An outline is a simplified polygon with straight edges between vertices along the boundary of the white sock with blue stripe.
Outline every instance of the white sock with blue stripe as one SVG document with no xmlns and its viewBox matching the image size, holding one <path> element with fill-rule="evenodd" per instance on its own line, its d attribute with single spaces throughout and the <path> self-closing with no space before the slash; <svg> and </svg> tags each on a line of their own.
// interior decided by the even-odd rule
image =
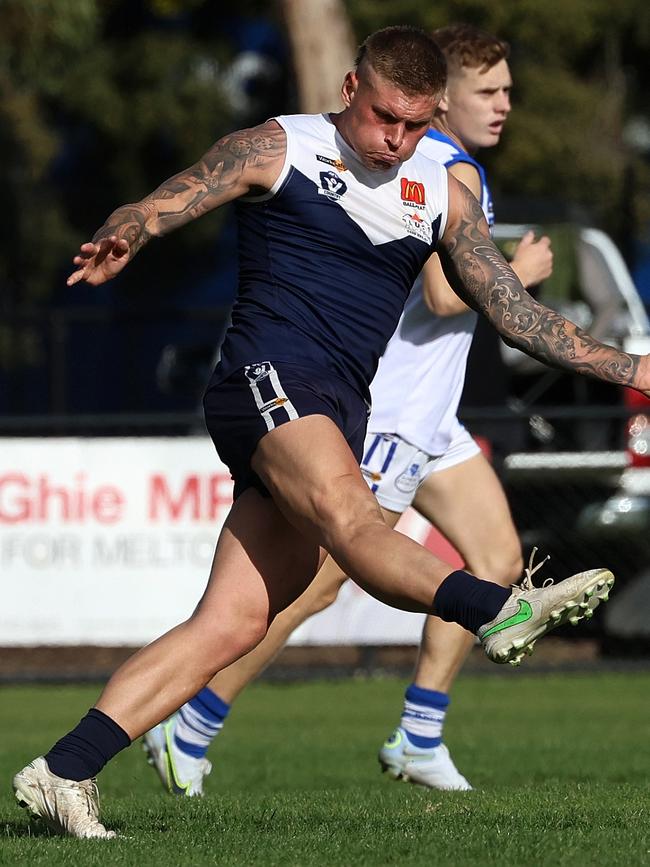
<svg viewBox="0 0 650 867">
<path fill-rule="evenodd" d="M 438 746 L 442 741 L 442 732 L 447 709 L 449 704 L 449 696 L 445 693 L 427 689 L 412 684 L 406 689 L 404 707 L 400 725 L 405 732 L 409 741 L 414 745 L 423 748 L 432 748 Z"/>
<path fill-rule="evenodd" d="M 174 732 L 174 744 L 183 753 L 198 759 L 204 757 L 210 744 L 223 727 L 231 706 L 205 686 L 195 697 L 181 707 L 175 719 Z"/>
</svg>

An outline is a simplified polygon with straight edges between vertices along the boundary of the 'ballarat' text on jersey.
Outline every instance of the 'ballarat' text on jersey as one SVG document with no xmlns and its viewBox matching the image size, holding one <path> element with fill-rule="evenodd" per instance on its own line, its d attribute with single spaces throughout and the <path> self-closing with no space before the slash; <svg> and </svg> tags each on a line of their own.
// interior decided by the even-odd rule
<svg viewBox="0 0 650 867">
<path fill-rule="evenodd" d="M 443 167 L 417 152 L 408 161 L 382 172 L 366 169 L 326 115 L 295 115 L 275 118 L 286 132 L 287 148 L 285 164 L 273 188 L 263 196 L 238 200 L 239 248 L 239 287 L 216 375 L 221 380 L 248 363 L 260 360 L 292 362 L 325 368 L 349 383 L 366 398 L 380 356 L 396 326 L 411 287 L 444 229 L 447 215 L 447 178 Z"/>
</svg>

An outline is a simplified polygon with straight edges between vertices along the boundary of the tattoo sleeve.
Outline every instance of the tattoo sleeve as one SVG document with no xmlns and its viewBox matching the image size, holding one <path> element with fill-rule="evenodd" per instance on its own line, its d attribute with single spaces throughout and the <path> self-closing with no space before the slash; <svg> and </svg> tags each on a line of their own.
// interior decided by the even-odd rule
<svg viewBox="0 0 650 867">
<path fill-rule="evenodd" d="M 524 288 L 489 236 L 488 226 L 479 203 L 463 185 L 458 184 L 462 198 L 458 219 L 449 226 L 443 238 L 442 256 L 449 282 L 468 304 L 487 317 L 506 342 L 543 362 L 616 384 L 635 385 L 640 356 L 627 354 L 598 341 L 556 312 L 537 302 Z"/>
<path fill-rule="evenodd" d="M 286 147 L 285 132 L 276 124 L 268 122 L 262 126 L 230 134 L 216 142 L 197 163 L 169 179 L 138 203 L 125 205 L 114 211 L 92 239 L 95 244 L 104 237 L 115 235 L 128 241 L 131 259 L 152 237 L 163 235 L 240 196 L 255 188 L 261 191 L 268 188 L 274 179 L 273 172 L 276 165 L 279 174 Z M 267 174 L 271 180 L 267 184 Z"/>
</svg>

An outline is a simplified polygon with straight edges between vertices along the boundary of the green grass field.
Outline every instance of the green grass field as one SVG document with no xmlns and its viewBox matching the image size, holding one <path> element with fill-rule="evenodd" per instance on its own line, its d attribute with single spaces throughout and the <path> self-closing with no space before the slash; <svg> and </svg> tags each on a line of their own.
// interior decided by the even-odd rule
<svg viewBox="0 0 650 867">
<path fill-rule="evenodd" d="M 116 841 L 79 841 L 48 836 L 16 806 L 10 787 L 11 775 L 79 720 L 98 692 L 87 686 L 25 686 L 0 689 L 0 755 L 0 864 L 93 865 L 446 865 L 650 865 L 650 673 L 529 676 L 520 671 L 508 676 L 463 677 L 455 692 L 446 738 L 458 765 L 477 789 L 470 793 L 440 793 L 390 781 L 379 773 L 375 752 L 398 718 L 404 682 L 390 679 L 255 686 L 242 696 L 211 752 L 214 768 L 205 799 L 182 800 L 164 796 L 138 745 L 120 755 L 100 776 L 104 822 L 124 835 Z"/>
</svg>

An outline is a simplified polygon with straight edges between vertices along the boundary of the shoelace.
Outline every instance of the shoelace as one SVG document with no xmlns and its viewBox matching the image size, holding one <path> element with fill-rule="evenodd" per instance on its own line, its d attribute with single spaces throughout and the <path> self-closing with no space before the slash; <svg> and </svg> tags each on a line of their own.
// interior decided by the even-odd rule
<svg viewBox="0 0 650 867">
<path fill-rule="evenodd" d="M 59 786 L 61 790 L 74 798 L 72 802 L 68 801 L 67 808 L 67 812 L 70 819 L 74 822 L 78 822 L 82 817 L 96 825 L 102 824 L 98 821 L 99 807 L 99 792 L 95 778 L 85 781 L 80 781 L 78 786 Z"/>
<path fill-rule="evenodd" d="M 83 786 L 86 797 L 88 813 L 89 817 L 96 819 L 99 814 L 100 808 L 100 800 L 98 787 L 95 777 L 86 782 Z"/>
<path fill-rule="evenodd" d="M 533 565 L 534 559 L 538 551 L 538 547 L 533 547 L 529 560 L 528 566 L 524 570 L 524 576 L 519 585 L 513 585 L 513 590 L 519 593 L 536 589 L 532 581 L 532 577 L 550 558 L 550 554 L 534 566 Z M 548 578 L 542 583 L 542 588 L 549 586 L 554 583 L 552 578 Z"/>
</svg>

